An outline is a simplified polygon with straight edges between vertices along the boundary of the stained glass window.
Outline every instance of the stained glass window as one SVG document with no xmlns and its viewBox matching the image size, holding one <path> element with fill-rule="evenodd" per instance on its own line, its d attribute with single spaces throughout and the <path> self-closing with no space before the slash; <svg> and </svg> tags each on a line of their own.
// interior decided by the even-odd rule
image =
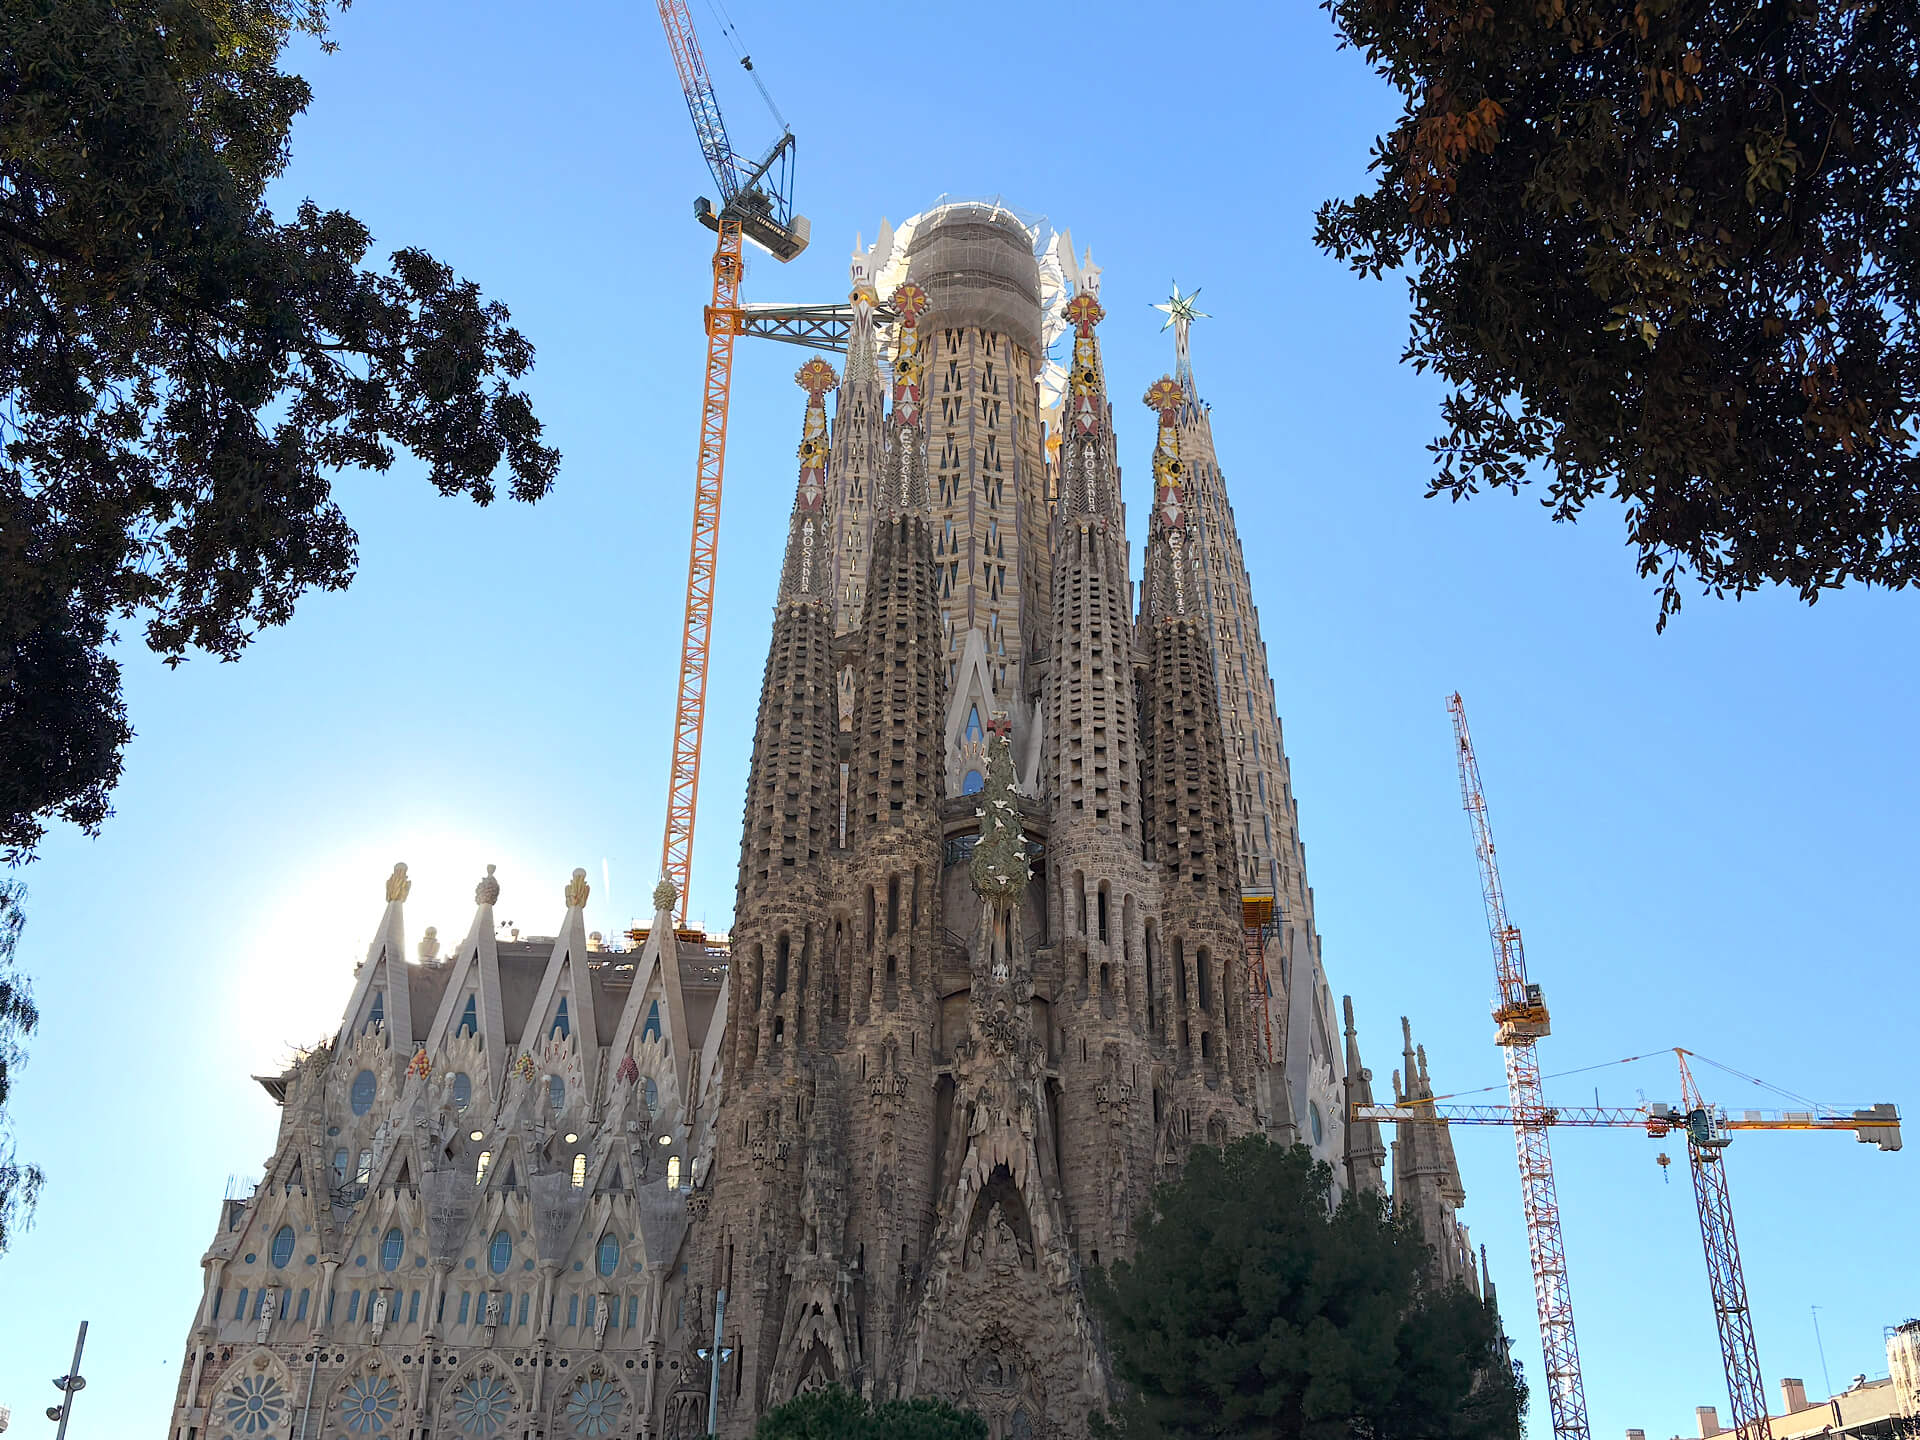
<svg viewBox="0 0 1920 1440">
<path fill-rule="evenodd" d="M 477 995 L 470 995 L 467 999 L 461 1018 L 455 1032 L 456 1036 L 477 1034 Z"/>
<path fill-rule="evenodd" d="M 656 998 L 650 1005 L 646 1020 L 643 1026 L 642 1040 L 660 1040 L 662 1033 L 658 1001 Z"/>
<path fill-rule="evenodd" d="M 359 1435 L 377 1435 L 386 1433 L 399 1408 L 400 1398 L 397 1386 L 391 1377 L 383 1375 L 363 1375 L 350 1380 L 342 1393 L 341 1404 L 342 1421 L 349 1433 Z"/>
<path fill-rule="evenodd" d="M 275 1234 L 272 1244 L 271 1252 L 272 1264 L 278 1268 L 285 1267 L 292 1258 L 295 1242 L 295 1235 L 291 1225 L 283 1225 Z"/>
<path fill-rule="evenodd" d="M 481 1373 L 468 1377 L 455 1392 L 452 1408 L 455 1424 L 462 1435 L 482 1437 L 494 1436 L 503 1432 L 513 1405 L 512 1391 L 505 1378 L 489 1373 Z"/>
<path fill-rule="evenodd" d="M 269 1434 L 278 1426 L 288 1412 L 288 1398 L 278 1379 L 270 1374 L 258 1374 L 242 1377 L 227 1389 L 222 1401 L 228 1427 L 237 1434 L 244 1436 Z"/>
<path fill-rule="evenodd" d="M 363 1069 L 355 1077 L 351 1084 L 350 1103 L 353 1113 L 357 1116 L 366 1114 L 372 1106 L 376 1092 L 376 1080 L 372 1071 Z"/>
<path fill-rule="evenodd" d="M 472 1083 L 471 1078 L 466 1072 L 456 1072 L 452 1082 L 452 1101 L 456 1110 L 463 1112 L 471 1104 Z"/>
<path fill-rule="evenodd" d="M 550 1031 L 550 1038 L 567 1038 L 570 1034 L 570 1023 L 568 1015 L 568 1000 L 563 996 L 559 1002 Z"/>
<path fill-rule="evenodd" d="M 549 1077 L 549 1095 L 551 1108 L 558 1112 L 564 1108 L 566 1093 L 566 1086 L 563 1078 L 558 1075 Z"/>
<path fill-rule="evenodd" d="M 388 1231 L 383 1240 L 380 1263 L 383 1270 L 390 1272 L 398 1268 L 404 1249 L 404 1238 L 401 1230 L 396 1226 Z"/>
<path fill-rule="evenodd" d="M 620 1257 L 620 1243 L 616 1235 L 609 1231 L 602 1236 L 599 1242 L 596 1259 L 596 1267 L 601 1276 L 612 1276 L 617 1269 Z"/>
<path fill-rule="evenodd" d="M 504 1229 L 500 1229 L 493 1235 L 489 1251 L 489 1267 L 493 1274 L 504 1274 L 511 1264 L 513 1247 L 510 1234 Z"/>
</svg>

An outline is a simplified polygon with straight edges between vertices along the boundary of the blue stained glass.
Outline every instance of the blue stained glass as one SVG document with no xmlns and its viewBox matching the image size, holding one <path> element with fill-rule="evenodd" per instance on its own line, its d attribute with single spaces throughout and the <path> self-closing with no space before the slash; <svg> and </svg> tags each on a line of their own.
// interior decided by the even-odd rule
<svg viewBox="0 0 1920 1440">
<path fill-rule="evenodd" d="M 659 1104 L 659 1094 L 657 1084 L 651 1077 L 647 1077 L 644 1082 L 646 1102 L 649 1110 L 657 1115 Z"/>
<path fill-rule="evenodd" d="M 577 1294 L 569 1295 L 568 1327 L 577 1327 L 579 1323 L 579 1298 Z"/>
<path fill-rule="evenodd" d="M 456 1031 L 456 1035 L 477 1035 L 477 996 L 469 996 Z"/>
<path fill-rule="evenodd" d="M 333 1164 L 337 1185 L 345 1183 L 348 1163 L 348 1151 L 343 1148 L 334 1151 Z"/>
<path fill-rule="evenodd" d="M 276 1233 L 272 1243 L 271 1254 L 272 1264 L 277 1268 L 286 1266 L 291 1260 L 295 1243 L 295 1235 L 291 1226 L 283 1225 Z"/>
<path fill-rule="evenodd" d="M 456 1110 L 464 1112 L 471 1102 L 472 1084 L 471 1078 L 466 1072 L 459 1072 L 454 1075 L 452 1083 L 452 1100 Z"/>
<path fill-rule="evenodd" d="M 376 1080 L 372 1070 L 361 1070 L 353 1080 L 350 1093 L 350 1105 L 355 1116 L 365 1115 L 373 1105 L 376 1092 Z"/>
<path fill-rule="evenodd" d="M 384 1026 L 384 992 L 376 990 L 373 997 L 373 1003 L 366 1023 L 363 1027 L 363 1033 L 371 1032 L 376 1033 Z"/>
<path fill-rule="evenodd" d="M 651 1003 L 645 1023 L 643 1027 L 642 1040 L 660 1040 L 662 1033 L 659 1010 L 659 1004 L 657 1000 Z"/>
<path fill-rule="evenodd" d="M 383 1434 L 399 1410 L 400 1398 L 397 1387 L 390 1377 L 379 1375 L 363 1375 L 349 1382 L 342 1395 L 341 1412 L 348 1431 L 354 1434 Z"/>
<path fill-rule="evenodd" d="M 983 737 L 984 732 L 979 717 L 977 706 L 970 706 L 969 714 L 965 727 L 965 738 L 968 743 L 978 743 Z"/>
<path fill-rule="evenodd" d="M 249 1291 L 247 1287 L 243 1287 L 239 1290 L 232 1317 L 236 1320 L 244 1320 L 246 1316 L 246 1310 Z"/>
<path fill-rule="evenodd" d="M 550 1038 L 566 1038 L 570 1036 L 570 1023 L 568 1015 L 568 1000 L 563 996 L 559 1002 L 558 1006 L 550 1032 Z"/>
<path fill-rule="evenodd" d="M 601 1237 L 598 1247 L 596 1260 L 598 1273 L 603 1277 L 613 1275 L 617 1268 L 620 1256 L 620 1244 L 614 1233 L 608 1232 Z"/>
<path fill-rule="evenodd" d="M 420 1291 L 414 1289 L 411 1293 L 409 1302 L 407 1323 L 411 1324 L 417 1322 L 420 1305 Z"/>
<path fill-rule="evenodd" d="M 518 1311 L 517 1325 L 523 1327 L 527 1324 L 529 1298 L 528 1294 L 524 1293 L 520 1297 Z"/>
<path fill-rule="evenodd" d="M 300 1293 L 295 1318 L 296 1322 L 306 1320 L 310 1301 L 310 1289 L 303 1288 Z"/>
<path fill-rule="evenodd" d="M 470 1292 L 462 1291 L 456 1324 L 464 1325 L 468 1322 L 470 1299 Z"/>
<path fill-rule="evenodd" d="M 381 1256 L 381 1268 L 386 1271 L 393 1271 L 398 1267 L 404 1248 L 404 1238 L 401 1230 L 396 1227 L 389 1230 L 383 1240 Z"/>
<path fill-rule="evenodd" d="M 625 1328 L 632 1329 L 637 1322 L 638 1295 L 628 1297 Z"/>
<path fill-rule="evenodd" d="M 357 1290 L 350 1293 L 347 1317 L 347 1323 L 352 1324 L 356 1322 L 358 1314 L 360 1299 L 360 1294 Z"/>
<path fill-rule="evenodd" d="M 505 1273 L 510 1265 L 512 1257 L 512 1243 L 510 1235 L 504 1228 L 496 1232 L 491 1242 L 489 1252 L 489 1264 L 491 1272 L 497 1274 Z"/>
</svg>

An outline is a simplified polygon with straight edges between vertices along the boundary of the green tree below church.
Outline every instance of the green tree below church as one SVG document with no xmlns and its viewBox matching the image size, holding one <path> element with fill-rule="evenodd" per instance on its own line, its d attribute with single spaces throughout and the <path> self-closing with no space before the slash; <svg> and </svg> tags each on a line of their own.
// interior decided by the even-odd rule
<svg viewBox="0 0 1920 1440">
<path fill-rule="evenodd" d="M 1094 1273 L 1089 1289 L 1126 1394 L 1109 1415 L 1095 1418 L 1096 1434 L 1131 1440 L 1349 1440 L 1509 1440 L 1521 1434 L 1526 1389 L 1506 1364 L 1495 1311 L 1462 1287 L 1437 1288 L 1428 1280 L 1430 1252 L 1410 1219 L 1396 1216 L 1380 1196 L 1352 1195 L 1331 1205 L 1332 1172 L 1301 1146 L 1284 1148 L 1250 1135 L 1221 1150 L 1198 1146 L 1179 1181 L 1158 1187 L 1133 1259 Z"/>
<path fill-rule="evenodd" d="M 983 1417 L 935 1399 L 892 1400 L 876 1404 L 837 1385 L 796 1397 L 766 1413 L 755 1430 L 755 1440 L 987 1440 L 988 1430 Z"/>
</svg>

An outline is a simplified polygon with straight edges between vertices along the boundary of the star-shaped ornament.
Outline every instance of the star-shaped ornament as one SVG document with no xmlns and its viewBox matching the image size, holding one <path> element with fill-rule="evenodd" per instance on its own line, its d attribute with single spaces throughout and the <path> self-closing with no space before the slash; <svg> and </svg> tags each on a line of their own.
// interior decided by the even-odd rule
<svg viewBox="0 0 1920 1440">
<path fill-rule="evenodd" d="M 1172 285 L 1170 300 L 1152 306 L 1169 317 L 1163 326 L 1163 331 L 1177 324 L 1189 324 L 1194 320 L 1202 318 L 1213 318 L 1206 312 L 1197 311 L 1194 302 L 1200 292 L 1200 287 L 1182 297 L 1176 282 Z"/>
</svg>

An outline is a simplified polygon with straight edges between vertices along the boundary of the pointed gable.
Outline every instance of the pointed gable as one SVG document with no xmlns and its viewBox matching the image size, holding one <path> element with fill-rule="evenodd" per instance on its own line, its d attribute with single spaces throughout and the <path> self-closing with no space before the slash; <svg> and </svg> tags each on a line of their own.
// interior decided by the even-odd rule
<svg viewBox="0 0 1920 1440">
<path fill-rule="evenodd" d="M 469 1031 L 478 1036 L 485 1056 L 491 1091 L 497 1094 L 503 1083 L 509 1048 L 504 1012 L 494 910 L 501 889 L 491 863 L 475 891 L 476 910 L 473 922 L 453 961 L 448 981 L 426 1043 L 430 1055 L 441 1055 L 449 1038 Z"/>
<path fill-rule="evenodd" d="M 404 936 L 404 902 L 411 888 L 405 863 L 396 864 L 386 883 L 387 905 L 359 975 L 337 1036 L 337 1047 L 344 1049 L 356 1035 L 376 1033 L 386 1036 L 389 1050 L 400 1045 L 410 1055 L 413 1049 L 410 980 Z"/>
</svg>

